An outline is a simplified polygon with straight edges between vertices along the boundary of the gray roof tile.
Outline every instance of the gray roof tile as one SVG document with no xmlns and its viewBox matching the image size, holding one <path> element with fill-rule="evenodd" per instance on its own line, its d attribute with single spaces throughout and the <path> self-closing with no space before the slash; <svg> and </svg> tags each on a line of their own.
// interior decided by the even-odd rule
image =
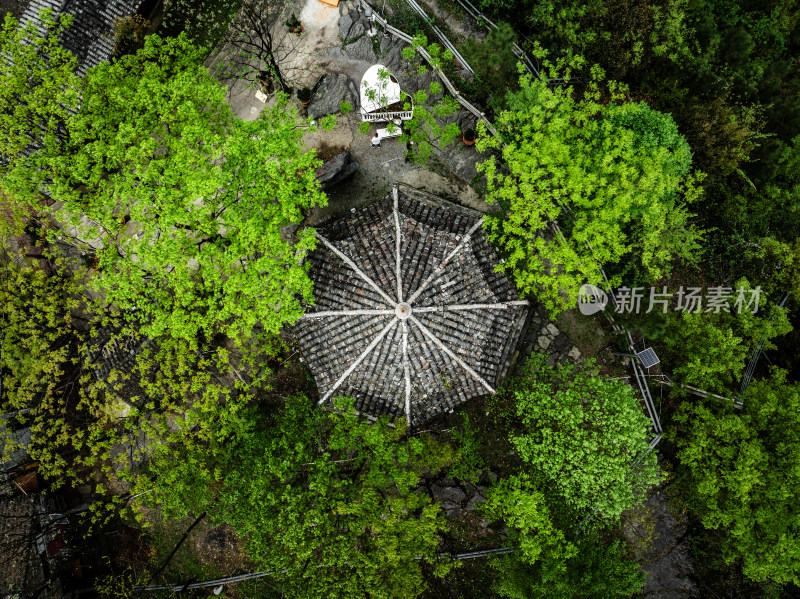
<svg viewBox="0 0 800 599">
<path fill-rule="evenodd" d="M 442 412 L 450 411 L 469 398 L 488 393 L 487 386 L 499 385 L 521 334 L 529 306 L 520 304 L 512 285 L 503 274 L 493 271 L 498 259 L 479 227 L 467 243 L 463 238 L 482 215 L 440 202 L 432 203 L 398 194 L 397 215 L 400 231 L 400 274 L 404 302 L 422 285 L 427 285 L 411 305 L 412 318 L 400 320 L 393 314 L 358 314 L 360 310 L 395 310 L 397 301 L 387 302 L 364 278 L 372 280 L 389 298 L 397 299 L 396 252 L 397 233 L 392 195 L 349 216 L 322 227 L 318 232 L 357 266 L 361 275 L 322 242 L 309 257 L 317 304 L 308 307 L 306 315 L 293 329 L 323 399 L 343 395 L 353 396 L 360 412 L 375 416 L 382 413 L 402 417 L 409 408 L 412 423 L 418 424 Z M 449 305 L 500 304 L 504 307 L 449 310 Z M 461 245 L 460 249 L 435 278 L 426 283 L 448 254 Z M 393 325 L 369 352 L 370 345 L 392 321 Z M 315 312 L 344 312 L 337 315 L 314 317 Z M 405 367 L 409 370 L 410 394 L 406 393 Z M 402 352 L 405 337 L 408 352 Z"/>
</svg>

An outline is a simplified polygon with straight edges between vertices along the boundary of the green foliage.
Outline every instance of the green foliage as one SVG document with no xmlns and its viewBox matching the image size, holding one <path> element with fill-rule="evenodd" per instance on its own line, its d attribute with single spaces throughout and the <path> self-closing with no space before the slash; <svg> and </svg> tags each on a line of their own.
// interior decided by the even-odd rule
<svg viewBox="0 0 800 599">
<path fill-rule="evenodd" d="M 132 54 L 144 46 L 144 39 L 151 24 L 148 20 L 138 14 L 123 17 L 114 22 L 113 26 L 114 38 L 114 47 L 113 54 L 117 57 L 126 54 Z"/>
<path fill-rule="evenodd" d="M 70 397 L 66 385 L 74 376 L 79 354 L 80 337 L 74 327 L 70 310 L 80 306 L 74 281 L 67 275 L 48 276 L 44 260 L 29 267 L 21 256 L 14 256 L 0 245 L 0 259 L 2 266 L 0 280 L 0 304 L 3 308 L 0 314 L 0 375 L 2 379 L 2 393 L 0 397 L 0 414 L 15 414 L 11 420 L 0 419 L 0 463 L 22 448 L 11 430 L 24 425 L 31 428 L 31 443 L 27 453 L 42 463 L 42 470 L 55 476 L 63 474 L 66 464 L 59 452 L 72 448 L 73 425 L 66 412 Z"/>
<path fill-rule="evenodd" d="M 430 503 L 426 495 L 411 490 L 420 480 L 423 467 L 435 471 L 449 463 L 454 457 L 450 448 L 424 436 L 406 437 L 402 421 L 393 429 L 383 417 L 374 425 L 353 416 L 351 401 L 336 400 L 337 412 L 324 412 L 305 397 L 291 397 L 268 431 L 253 431 L 229 446 L 226 475 L 214 519 L 231 524 L 247 540 L 249 553 L 262 569 L 273 570 L 284 591 L 293 597 L 417 597 L 425 588 L 421 567 L 432 567 L 435 575 L 443 576 L 454 564 L 437 561 L 438 533 L 447 529 L 438 506 Z"/>
<path fill-rule="evenodd" d="M 486 467 L 480 452 L 480 442 L 475 429 L 471 427 L 468 415 L 463 413 L 461 427 L 452 429 L 451 434 L 459 455 L 457 461 L 448 471 L 449 476 L 462 480 L 471 481 L 477 483 L 481 473 Z"/>
<path fill-rule="evenodd" d="M 685 312 L 680 316 L 670 318 L 671 327 L 665 341 L 670 354 L 675 356 L 676 367 L 672 370 L 677 379 L 709 391 L 723 393 L 728 384 L 735 382 L 743 371 L 745 361 L 748 356 L 748 348 L 742 344 L 742 338 L 735 335 L 731 327 L 717 326 L 707 314 Z"/>
<path fill-rule="evenodd" d="M 508 90 L 516 89 L 518 79 L 516 66 L 517 60 L 512 51 L 512 47 L 515 41 L 515 35 L 511 27 L 506 23 L 501 22 L 496 29 L 492 29 L 483 41 L 479 42 L 474 38 L 468 38 L 464 45 L 460 49 L 465 59 L 475 71 L 475 77 L 479 79 L 483 92 L 478 96 L 482 104 L 487 104 L 503 97 Z"/>
<path fill-rule="evenodd" d="M 594 531 L 590 532 L 576 540 L 576 553 L 562 563 L 542 561 L 530 564 L 513 554 L 503 557 L 494 564 L 499 574 L 494 589 L 502 596 L 511 599 L 548 599 L 554 597 L 562 599 L 598 599 L 632 597 L 640 594 L 646 578 L 636 562 L 625 558 L 623 548 L 619 541 L 608 544 L 602 543 Z"/>
<path fill-rule="evenodd" d="M 165 334 L 189 340 L 222 332 L 240 341 L 259 325 L 268 337 L 303 313 L 299 299 L 312 301 L 311 282 L 301 261 L 316 243 L 312 230 L 300 231 L 295 245 L 282 241 L 280 227 L 303 219 L 303 210 L 326 202 L 316 183 L 314 170 L 320 163 L 313 152 L 303 152 L 297 114 L 284 95 L 252 123 L 235 119 L 225 98 L 226 92 L 199 63 L 202 54 L 182 37 L 164 40 L 149 35 L 141 52 L 92 69 L 85 78 L 81 110 L 69 120 L 67 148 L 55 165 L 54 196 L 66 203 L 56 218 L 74 223 L 83 239 L 102 239 L 99 274 L 92 283 L 122 310 L 139 309 L 143 333 L 153 338 Z"/>
<path fill-rule="evenodd" d="M 302 25 L 301 21 L 296 17 L 295 13 L 291 13 L 289 18 L 283 22 L 283 25 L 289 29 L 293 32 L 297 29 L 299 29 Z"/>
<path fill-rule="evenodd" d="M 486 503 L 480 508 L 487 517 L 494 520 L 503 520 L 510 529 L 510 540 L 517 546 L 520 553 L 520 559 L 526 563 L 534 563 L 541 560 L 553 563 L 559 563 L 575 554 L 575 547 L 555 525 L 545 498 L 528 476 L 520 475 L 504 479 L 490 489 Z"/>
<path fill-rule="evenodd" d="M 684 401 L 675 417 L 680 429 L 675 436 L 678 448 L 677 456 L 687 476 L 684 489 L 688 502 L 706 528 L 723 530 L 723 556 L 728 563 L 740 562 L 745 575 L 756 581 L 799 584 L 800 575 L 800 534 L 797 491 L 800 487 L 800 421 L 800 386 L 796 383 L 787 383 L 785 371 L 775 370 L 769 380 L 753 381 L 742 399 L 745 408 L 738 412 L 726 403 Z"/>
<path fill-rule="evenodd" d="M 189 41 L 195 46 L 205 48 L 204 54 L 214 49 L 242 4 L 242 0 L 167 0 L 165 4 L 164 15 L 160 31 L 167 36 L 177 36 L 184 32 Z"/>
<path fill-rule="evenodd" d="M 12 429 L 29 426 L 32 438 L 26 452 L 38 463 L 38 472 L 55 487 L 88 484 L 98 476 L 130 482 L 130 494 L 147 493 L 164 505 L 169 514 L 185 513 L 186 505 L 203 505 L 201 499 L 213 491 L 217 474 L 213 469 L 214 460 L 247 425 L 250 387 L 265 388 L 266 369 L 258 366 L 265 361 L 259 352 L 272 353 L 271 346 L 248 352 L 248 382 L 236 370 L 247 363 L 243 356 L 210 343 L 163 336 L 151 340 L 134 356 L 132 368 L 110 365 L 94 338 L 101 326 L 112 335 L 105 348 L 135 347 L 144 342 L 134 323 L 88 300 L 72 266 L 45 252 L 46 258 L 33 267 L 4 254 L 0 290 L 1 316 L 0 367 L 3 383 L 0 413 L 15 413 L 13 421 L 0 419 L 0 461 L 19 449 Z M 93 503 L 85 518 L 95 526 L 122 512 L 126 498 L 95 485 L 95 497 L 104 501 Z M 86 313 L 95 315 L 84 326 L 75 325 Z M 130 389 L 140 389 L 139 395 L 131 395 Z"/>
<path fill-rule="evenodd" d="M 342 114 L 346 114 L 351 113 L 353 109 L 352 105 L 348 102 L 344 100 L 340 102 L 340 111 Z"/>
<path fill-rule="evenodd" d="M 312 97 L 312 89 L 305 87 L 297 90 L 297 97 L 301 102 L 305 103 L 310 101 Z"/>
<path fill-rule="evenodd" d="M 3 204 L 8 213 L 8 225 L 18 232 L 41 207 L 38 193 L 42 184 L 48 181 L 50 173 L 49 164 L 60 143 L 60 139 L 71 109 L 77 108 L 79 79 L 74 73 L 76 58 L 59 44 L 59 39 L 71 23 L 71 17 L 64 15 L 55 20 L 50 9 L 44 9 L 40 14 L 41 29 L 32 21 L 22 28 L 10 14 L 6 14 L 0 34 L 0 152 L 4 159 L 0 167 L 0 188 L 16 201 Z"/>
<path fill-rule="evenodd" d="M 798 219 L 796 177 L 786 157 L 800 131 L 800 103 L 797 99 L 800 59 L 797 49 L 798 22 L 791 2 L 764 3 L 670 0 L 662 2 L 642 2 L 638 0 L 555 0 L 544 3 L 487 1 L 483 4 L 522 16 L 514 25 L 523 41 L 526 34 L 557 56 L 585 58 L 588 65 L 599 64 L 611 78 L 628 84 L 633 98 L 672 115 L 691 147 L 694 167 L 708 174 L 704 182 L 704 199 L 693 206 L 700 225 L 708 228 L 704 269 L 713 279 L 731 281 L 745 275 L 774 294 L 790 287 L 792 250 L 800 225 Z M 576 74 L 581 78 L 589 77 L 589 68 L 580 68 Z"/>
<path fill-rule="evenodd" d="M 488 217 L 486 227 L 488 236 L 505 253 L 505 263 L 498 268 L 511 272 L 521 292 L 534 293 L 553 314 L 574 305 L 581 283 L 601 284 L 598 264 L 615 266 L 617 273 L 610 285 L 618 285 L 623 272 L 632 272 L 640 279 L 651 280 L 668 274 L 674 261 L 696 262 L 698 256 L 700 233 L 689 223 L 684 201 L 694 201 L 698 194 L 695 177 L 688 174 L 690 154 L 669 117 L 655 113 L 644 104 L 622 102 L 621 90 L 611 82 L 602 90 L 602 71 L 596 69 L 582 97 L 576 98 L 572 86 L 551 87 L 545 82 L 521 77 L 521 91 L 507 95 L 507 108 L 495 123 L 500 138 L 487 135 L 483 123 L 479 123 L 478 151 L 497 149 L 502 152 L 502 164 L 493 156 L 478 166 L 488 181 L 487 202 L 500 204 L 502 215 Z M 601 103 L 601 95 L 609 94 L 613 102 Z"/>
<path fill-rule="evenodd" d="M 535 353 L 525 365 L 524 373 L 511 381 L 506 388 L 513 398 L 515 414 L 520 424 L 519 432 L 511 432 L 509 439 L 521 459 L 566 505 L 581 512 L 596 512 L 603 518 L 613 519 L 642 500 L 643 491 L 660 480 L 655 454 L 649 451 L 648 437 L 650 425 L 631 387 L 623 382 L 599 376 L 599 369 L 592 360 L 580 366 L 564 363 L 554 369 L 547 366 L 545 356 Z"/>
<path fill-rule="evenodd" d="M 765 350 L 776 348 L 771 340 L 792 330 L 785 308 L 765 303 L 763 297 L 756 313 L 752 311 L 754 306 L 738 308 L 735 304 L 738 295 L 736 290 L 750 290 L 752 285 L 745 279 L 740 279 L 732 290 L 732 296 L 718 312 L 709 311 L 697 312 L 669 312 L 666 316 L 666 324 L 663 341 L 666 349 L 664 357 L 672 367 L 676 382 L 690 384 L 705 390 L 724 394 L 730 393 L 731 387 L 739 382 L 750 354 L 763 338 Z M 745 293 L 743 305 L 747 303 L 750 295 Z M 712 310 L 707 307 L 702 310 Z"/>
</svg>

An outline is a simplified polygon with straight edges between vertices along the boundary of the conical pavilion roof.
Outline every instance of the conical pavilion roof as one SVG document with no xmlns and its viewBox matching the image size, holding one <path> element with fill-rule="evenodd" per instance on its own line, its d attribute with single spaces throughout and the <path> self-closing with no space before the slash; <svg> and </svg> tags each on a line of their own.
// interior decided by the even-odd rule
<svg viewBox="0 0 800 599">
<path fill-rule="evenodd" d="M 498 258 L 482 232 L 482 214 L 438 201 L 411 198 L 395 189 L 385 199 L 319 229 L 317 249 L 309 256 L 316 300 L 293 330 L 319 389 L 321 403 L 340 396 L 354 397 L 358 411 L 375 416 L 380 414 L 403 415 L 416 425 L 439 413 L 449 411 L 471 397 L 492 393 L 505 375 L 528 313 L 527 301 L 519 299 L 505 275 L 494 271 Z"/>
</svg>

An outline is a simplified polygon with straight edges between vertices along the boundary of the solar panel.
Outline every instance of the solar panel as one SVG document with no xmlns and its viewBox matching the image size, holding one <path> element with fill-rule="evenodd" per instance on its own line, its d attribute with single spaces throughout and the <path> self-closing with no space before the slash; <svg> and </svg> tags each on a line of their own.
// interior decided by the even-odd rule
<svg viewBox="0 0 800 599">
<path fill-rule="evenodd" d="M 657 356 L 652 348 L 647 348 L 642 351 L 636 354 L 636 356 L 639 360 L 644 368 L 649 368 L 659 363 L 661 361 Z"/>
</svg>

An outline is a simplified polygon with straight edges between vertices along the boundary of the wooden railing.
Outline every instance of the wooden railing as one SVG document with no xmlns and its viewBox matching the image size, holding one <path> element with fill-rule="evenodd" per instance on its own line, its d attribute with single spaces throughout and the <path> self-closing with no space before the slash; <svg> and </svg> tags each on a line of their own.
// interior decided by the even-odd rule
<svg viewBox="0 0 800 599">
<path fill-rule="evenodd" d="M 422 17 L 438 37 L 446 49 L 450 50 L 463 67 L 473 75 L 474 71 L 463 56 L 458 51 L 456 48 L 438 27 L 432 21 L 421 6 L 414 0 L 406 0 L 410 7 Z"/>
<path fill-rule="evenodd" d="M 480 12 L 469 0 L 456 0 L 465 11 L 478 22 L 486 23 L 488 27 L 496 29 L 497 25 Z M 512 51 L 529 73 L 537 78 L 540 78 L 539 71 L 527 55 L 517 43 L 512 44 Z"/>
<path fill-rule="evenodd" d="M 497 132 L 492 125 L 490 121 L 486 119 L 485 114 L 473 106 L 469 101 L 462 97 L 440 68 L 436 67 L 432 58 L 425 48 L 421 47 L 417 47 L 417 51 L 425 60 L 440 79 L 445 87 L 452 96 L 458 101 L 461 106 L 475 116 L 479 121 L 483 122 L 487 129 L 493 136 L 497 136 Z M 413 38 L 407 34 L 391 26 L 387 21 L 374 11 L 373 17 L 377 23 L 383 27 L 386 32 L 397 37 L 410 44 L 413 44 Z"/>
<path fill-rule="evenodd" d="M 413 110 L 408 111 L 379 112 L 361 112 L 361 121 L 372 122 L 389 121 L 395 119 L 408 120 L 413 118 Z"/>
</svg>

